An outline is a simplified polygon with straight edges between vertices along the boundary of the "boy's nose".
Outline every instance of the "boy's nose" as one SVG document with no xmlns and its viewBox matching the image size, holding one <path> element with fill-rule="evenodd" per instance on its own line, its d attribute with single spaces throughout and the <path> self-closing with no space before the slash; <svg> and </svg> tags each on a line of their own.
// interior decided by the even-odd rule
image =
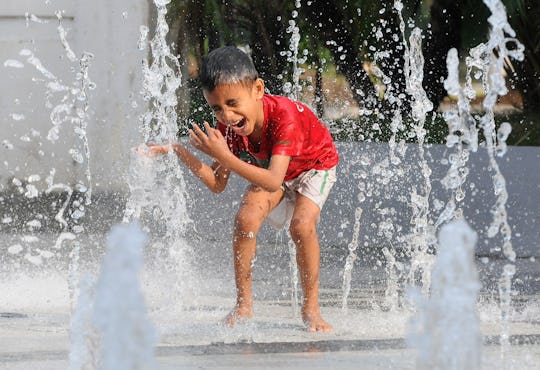
<svg viewBox="0 0 540 370">
<path fill-rule="evenodd" d="M 227 110 L 223 111 L 223 120 L 226 125 L 229 125 L 235 122 L 236 122 L 235 114 L 231 111 L 230 110 Z"/>
</svg>

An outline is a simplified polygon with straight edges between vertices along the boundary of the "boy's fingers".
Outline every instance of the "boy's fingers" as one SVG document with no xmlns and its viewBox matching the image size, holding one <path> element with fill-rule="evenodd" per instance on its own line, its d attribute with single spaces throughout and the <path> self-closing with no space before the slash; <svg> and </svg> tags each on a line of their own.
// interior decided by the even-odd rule
<svg viewBox="0 0 540 370">
<path fill-rule="evenodd" d="M 201 139 L 194 130 L 189 130 L 189 137 L 191 138 L 190 143 L 191 145 L 195 146 L 195 147 L 200 145 L 202 143 Z"/>
<path fill-rule="evenodd" d="M 148 148 L 150 151 L 151 152 L 157 153 L 164 154 L 168 152 L 168 147 L 164 146 L 148 146 Z"/>
<path fill-rule="evenodd" d="M 195 129 L 191 129 L 189 130 L 188 131 L 188 132 L 190 136 L 192 141 L 199 142 L 200 142 L 200 140 L 197 134 L 194 130 Z"/>
<path fill-rule="evenodd" d="M 207 131 L 208 135 L 216 138 L 220 138 L 221 134 L 219 131 L 219 130 L 213 128 L 209 123 L 205 121 L 204 124 L 205 127 Z"/>
<path fill-rule="evenodd" d="M 211 129 L 212 131 L 211 130 L 213 137 L 220 139 L 218 138 L 220 138 L 219 134 L 220 134 L 219 130 L 215 129 Z"/>
<path fill-rule="evenodd" d="M 220 131 L 216 129 L 215 128 L 214 132 L 217 138 L 221 139 L 225 139 L 224 138 L 222 134 L 221 131 Z"/>
<path fill-rule="evenodd" d="M 202 142 L 201 138 L 197 135 L 197 133 L 190 129 L 188 132 L 190 136 L 190 145 L 198 149 L 200 149 Z"/>
<path fill-rule="evenodd" d="M 157 157 L 158 155 L 163 153 L 162 148 L 153 146 L 149 146 L 142 144 L 137 147 L 133 148 L 133 151 L 138 154 L 142 156 L 151 157 Z"/>
<path fill-rule="evenodd" d="M 203 134 L 204 136 L 204 131 L 202 130 L 200 126 L 196 125 L 193 126 L 196 133 L 199 134 Z"/>
<path fill-rule="evenodd" d="M 205 141 L 207 138 L 207 136 L 201 128 L 197 125 L 195 125 L 193 129 L 194 135 L 199 139 L 201 143 Z"/>
</svg>

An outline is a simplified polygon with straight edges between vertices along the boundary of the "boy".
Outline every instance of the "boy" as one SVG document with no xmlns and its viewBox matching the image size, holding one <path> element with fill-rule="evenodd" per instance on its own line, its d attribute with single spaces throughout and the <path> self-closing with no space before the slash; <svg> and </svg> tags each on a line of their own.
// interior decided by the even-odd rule
<svg viewBox="0 0 540 370">
<path fill-rule="evenodd" d="M 256 236 L 263 221 L 268 218 L 274 226 L 283 226 L 290 217 L 289 230 L 297 249 L 297 259 L 303 292 L 302 318 L 309 331 L 327 332 L 334 329 L 321 317 L 318 299 L 320 252 L 316 227 L 321 209 L 335 180 L 338 155 L 328 130 L 305 105 L 285 98 L 264 93 L 264 82 L 260 78 L 249 56 L 233 45 L 213 50 L 204 60 L 200 74 L 204 97 L 218 119 L 217 130 L 205 122 L 206 134 L 198 125 L 189 131 L 191 145 L 215 160 L 211 166 L 200 161 L 181 144 L 148 146 L 155 155 L 167 153 L 170 147 L 195 175 L 213 192 L 221 192 L 226 187 L 231 170 L 252 183 L 247 188 L 234 222 L 233 244 L 235 279 L 237 294 L 236 305 L 224 320 L 231 328 L 236 322 L 253 316 L 252 277 L 252 264 L 256 249 Z M 275 209 L 281 203 L 282 219 Z"/>
</svg>

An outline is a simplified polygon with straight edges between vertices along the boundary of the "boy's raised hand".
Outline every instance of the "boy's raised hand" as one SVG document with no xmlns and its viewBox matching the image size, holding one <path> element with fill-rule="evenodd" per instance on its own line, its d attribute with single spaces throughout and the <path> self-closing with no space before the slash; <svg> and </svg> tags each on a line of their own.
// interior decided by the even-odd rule
<svg viewBox="0 0 540 370">
<path fill-rule="evenodd" d="M 188 130 L 191 138 L 190 142 L 192 146 L 218 161 L 226 155 L 230 153 L 227 143 L 220 131 L 211 127 L 208 122 L 204 122 L 204 126 L 207 132 L 207 134 L 198 126 L 194 124 L 193 129 Z"/>
<path fill-rule="evenodd" d="M 148 157 L 154 158 L 164 154 L 168 153 L 169 147 L 168 145 L 158 145 L 153 143 L 150 143 L 146 144 L 141 144 L 137 147 L 133 149 L 137 154 Z"/>
</svg>

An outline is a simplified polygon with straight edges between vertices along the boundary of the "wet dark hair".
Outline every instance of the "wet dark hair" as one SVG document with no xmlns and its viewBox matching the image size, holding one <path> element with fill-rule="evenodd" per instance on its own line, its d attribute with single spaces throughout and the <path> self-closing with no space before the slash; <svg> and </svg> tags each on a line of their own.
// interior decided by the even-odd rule
<svg viewBox="0 0 540 370">
<path fill-rule="evenodd" d="M 210 92 L 214 90 L 217 85 L 224 84 L 231 84 L 235 83 L 252 84 L 258 77 L 258 73 L 249 55 L 240 49 L 234 46 L 226 46 L 215 49 L 209 53 L 203 61 L 200 72 L 199 78 L 203 89 Z"/>
</svg>

